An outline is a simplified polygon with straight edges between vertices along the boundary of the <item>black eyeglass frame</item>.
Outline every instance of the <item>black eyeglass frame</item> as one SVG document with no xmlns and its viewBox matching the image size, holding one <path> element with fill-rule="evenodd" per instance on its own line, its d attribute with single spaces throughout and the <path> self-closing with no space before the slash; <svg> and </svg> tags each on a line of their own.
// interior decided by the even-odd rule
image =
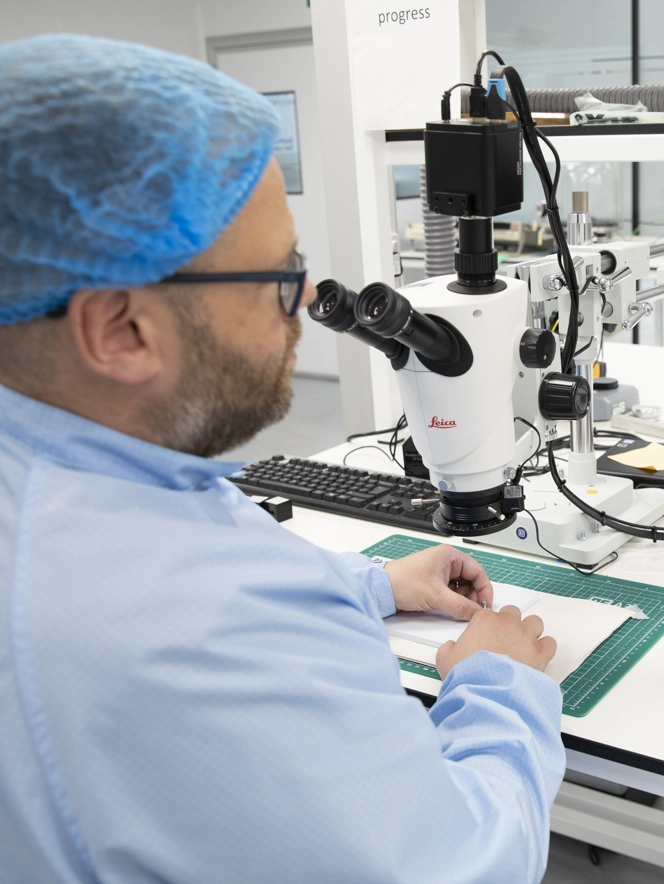
<svg viewBox="0 0 664 884">
<path fill-rule="evenodd" d="M 289 318 L 295 316 L 300 305 L 307 275 L 304 256 L 294 249 L 293 255 L 298 263 L 302 266 L 301 270 L 239 272 L 202 273 L 177 273 L 163 279 L 160 283 L 181 283 L 250 282 L 274 282 L 280 284 L 279 292 L 280 302 L 285 314 Z M 284 293 L 285 284 L 297 284 L 297 289 L 293 298 L 290 292 Z"/>
<path fill-rule="evenodd" d="M 160 280 L 159 284 L 166 283 L 195 283 L 234 282 L 275 282 L 280 284 L 279 295 L 283 311 L 287 317 L 292 318 L 299 308 L 307 275 L 304 256 L 294 249 L 293 256 L 303 269 L 299 270 L 214 273 L 177 273 Z M 62 318 L 67 312 L 67 304 L 64 304 L 46 313 L 47 317 L 53 319 Z M 297 283 L 297 290 L 291 304 L 291 294 L 284 294 L 283 285 Z"/>
</svg>

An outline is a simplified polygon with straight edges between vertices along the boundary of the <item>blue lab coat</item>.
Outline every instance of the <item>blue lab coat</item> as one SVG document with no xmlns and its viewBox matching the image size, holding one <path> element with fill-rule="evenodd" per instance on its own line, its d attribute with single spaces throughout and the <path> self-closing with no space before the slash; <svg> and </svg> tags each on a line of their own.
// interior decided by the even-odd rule
<svg viewBox="0 0 664 884">
<path fill-rule="evenodd" d="M 381 619 L 395 608 L 385 571 L 356 555 L 347 561 L 286 531 L 224 478 L 239 466 L 172 452 L 0 388 L 0 879 L 3 884 L 347 884 L 411 884 L 516 884 L 540 881 L 547 858 L 549 809 L 564 773 L 560 689 L 547 675 L 484 651 L 455 666 L 430 712 L 403 691 Z"/>
</svg>

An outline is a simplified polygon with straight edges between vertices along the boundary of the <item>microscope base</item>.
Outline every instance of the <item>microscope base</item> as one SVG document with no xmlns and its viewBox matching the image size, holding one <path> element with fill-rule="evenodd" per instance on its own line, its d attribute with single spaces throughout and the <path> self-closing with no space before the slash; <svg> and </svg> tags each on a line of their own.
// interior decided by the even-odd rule
<svg viewBox="0 0 664 884">
<path fill-rule="evenodd" d="M 580 565 L 591 566 L 596 565 L 630 539 L 630 535 L 620 533 L 600 524 L 580 511 L 557 490 L 549 475 L 535 478 L 524 484 L 526 509 L 532 513 L 538 524 L 540 541 L 555 556 Z M 569 485 L 570 490 L 580 498 L 587 501 L 596 509 L 628 521 L 650 526 L 664 514 L 664 490 L 650 488 L 635 490 L 631 481 L 617 477 L 598 475 L 593 485 Z M 524 510 L 509 528 L 483 538 L 482 543 L 540 556 L 547 554 L 538 544 L 535 526 L 531 517 Z"/>
</svg>

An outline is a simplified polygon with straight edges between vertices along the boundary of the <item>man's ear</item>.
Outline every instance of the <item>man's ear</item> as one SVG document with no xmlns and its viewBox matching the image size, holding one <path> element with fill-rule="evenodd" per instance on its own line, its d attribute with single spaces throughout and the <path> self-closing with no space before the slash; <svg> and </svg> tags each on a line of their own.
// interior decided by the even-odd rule
<svg viewBox="0 0 664 884">
<path fill-rule="evenodd" d="M 147 383 L 155 379 L 164 368 L 162 356 L 167 350 L 166 337 L 173 332 L 165 304 L 145 289 L 126 289 L 122 290 L 83 290 L 75 293 L 68 304 L 66 320 L 68 329 L 79 357 L 92 372 L 122 384 L 134 385 Z"/>
</svg>

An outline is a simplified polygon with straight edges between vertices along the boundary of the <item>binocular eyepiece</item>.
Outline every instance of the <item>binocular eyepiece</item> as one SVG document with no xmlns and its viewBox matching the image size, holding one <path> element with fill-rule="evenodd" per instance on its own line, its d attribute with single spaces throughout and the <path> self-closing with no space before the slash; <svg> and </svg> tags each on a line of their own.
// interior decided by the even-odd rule
<svg viewBox="0 0 664 884">
<path fill-rule="evenodd" d="M 364 288 L 359 295 L 355 304 L 355 316 L 360 325 L 381 335 L 398 341 L 428 360 L 445 365 L 455 362 L 459 356 L 459 345 L 449 330 L 430 317 L 415 310 L 405 297 L 383 283 L 374 283 Z"/>
<path fill-rule="evenodd" d="M 390 359 L 394 370 L 402 368 L 408 360 L 408 349 L 396 341 L 384 337 L 360 325 L 355 315 L 355 308 L 358 298 L 356 293 L 335 280 L 327 279 L 317 285 L 318 297 L 308 308 L 308 314 L 313 320 L 338 333 L 345 333 L 382 352 Z"/>
<path fill-rule="evenodd" d="M 338 333 L 348 333 L 358 325 L 354 313 L 354 305 L 357 299 L 357 294 L 340 283 L 328 278 L 317 285 L 318 297 L 308 308 L 309 317 Z"/>
<path fill-rule="evenodd" d="M 318 297 L 308 308 L 309 317 L 338 333 L 347 333 L 380 350 L 391 359 L 394 369 L 402 368 L 408 360 L 408 351 L 412 350 L 419 354 L 421 359 L 444 366 L 451 365 L 458 360 L 460 352 L 459 344 L 449 325 L 414 310 L 408 299 L 384 283 L 374 283 L 367 286 L 358 294 L 334 280 L 328 279 L 318 284 Z"/>
</svg>

